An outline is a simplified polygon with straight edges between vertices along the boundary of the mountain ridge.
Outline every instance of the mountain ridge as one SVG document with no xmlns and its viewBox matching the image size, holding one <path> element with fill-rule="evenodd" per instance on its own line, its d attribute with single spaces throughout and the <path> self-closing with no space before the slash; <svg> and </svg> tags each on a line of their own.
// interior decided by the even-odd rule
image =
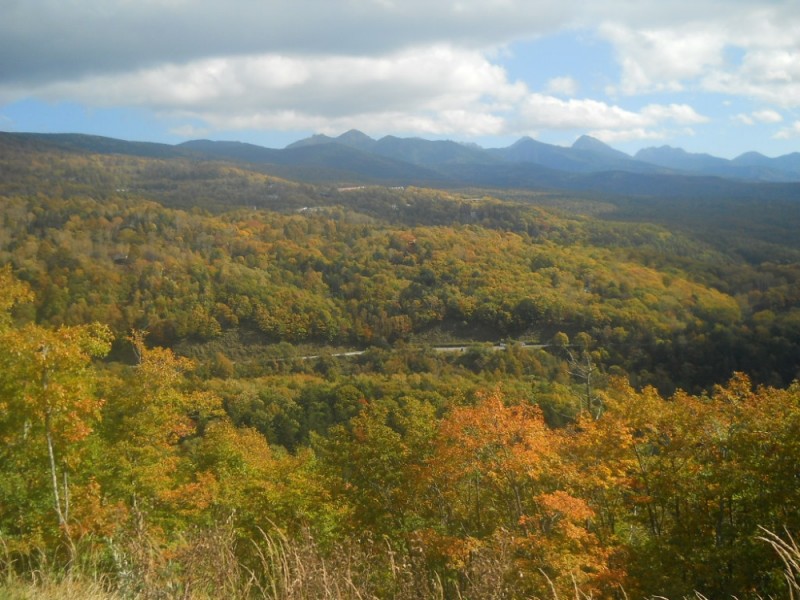
<svg viewBox="0 0 800 600">
<path fill-rule="evenodd" d="M 753 193 L 756 188 L 769 194 L 800 196 L 800 152 L 772 158 L 754 152 L 746 153 L 732 160 L 688 152 L 667 146 L 643 149 L 633 157 L 589 136 L 580 136 L 571 147 L 552 145 L 525 136 L 506 148 L 488 148 L 446 140 L 386 136 L 376 140 L 358 130 L 350 130 L 337 137 L 318 134 L 277 149 L 233 141 L 191 140 L 175 145 L 147 142 L 135 142 L 82 134 L 37 134 L 0 132 L 0 151 L 9 150 L 15 144 L 37 144 L 72 152 L 114 153 L 165 159 L 216 160 L 246 163 L 279 176 L 316 183 L 342 183 L 460 187 L 466 186 L 543 189 L 661 197 L 689 197 L 707 194 L 715 195 Z"/>
<path fill-rule="evenodd" d="M 463 144 L 448 140 L 429 140 L 417 137 L 407 138 L 388 136 L 375 140 L 355 128 L 335 138 L 322 134 L 316 134 L 291 144 L 286 148 L 324 144 L 341 144 L 421 166 L 469 162 L 478 163 L 488 162 L 530 163 L 551 169 L 575 173 L 594 173 L 619 170 L 635 173 L 669 174 L 715 176 L 750 181 L 775 182 L 800 182 L 800 152 L 772 158 L 753 152 L 745 153 L 734 159 L 726 159 L 703 153 L 693 153 L 669 146 L 642 148 L 633 157 L 589 135 L 582 135 L 570 146 L 562 146 L 541 142 L 526 135 L 505 148 L 483 148 L 474 144 Z"/>
</svg>

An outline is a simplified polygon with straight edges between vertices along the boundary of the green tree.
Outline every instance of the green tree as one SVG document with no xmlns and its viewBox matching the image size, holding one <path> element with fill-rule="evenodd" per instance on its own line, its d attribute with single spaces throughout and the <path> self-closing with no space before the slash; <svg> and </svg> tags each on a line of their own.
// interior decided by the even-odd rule
<svg viewBox="0 0 800 600">
<path fill-rule="evenodd" d="M 221 400 L 213 393 L 188 390 L 184 375 L 195 366 L 189 359 L 176 356 L 168 349 L 146 347 L 143 332 L 134 332 L 129 339 L 138 358 L 138 364 L 125 370 L 120 377 L 109 379 L 106 390 L 109 400 L 104 407 L 103 438 L 109 449 L 107 457 L 105 486 L 112 498 L 133 505 L 147 517 L 163 525 L 181 525 L 181 517 L 192 518 L 210 504 L 214 487 L 198 485 L 207 474 L 194 472 L 186 456 L 187 446 L 201 435 L 208 423 L 224 415 Z"/>
<path fill-rule="evenodd" d="M 10 469 L 7 482 L 13 486 L 25 482 L 22 488 L 29 494 L 21 496 L 2 485 L 4 495 L 11 493 L 16 499 L 9 511 L 23 516 L 12 528 L 22 535 L 30 534 L 33 529 L 54 521 L 73 557 L 75 551 L 71 508 L 84 499 L 74 497 L 71 480 L 83 478 L 85 484 L 87 475 L 81 464 L 85 442 L 98 422 L 102 401 L 95 393 L 95 378 L 92 362 L 93 358 L 104 356 L 110 349 L 112 336 L 106 327 L 98 325 L 63 327 L 53 330 L 30 324 L 18 328 L 13 326 L 8 312 L 16 301 L 28 297 L 26 290 L 11 278 L 9 271 L 0 271 L 0 288 L 4 289 L 0 322 L 0 437 L 3 443 L 3 469 Z M 42 514 L 42 496 L 45 492 L 49 497 L 51 519 Z"/>
</svg>

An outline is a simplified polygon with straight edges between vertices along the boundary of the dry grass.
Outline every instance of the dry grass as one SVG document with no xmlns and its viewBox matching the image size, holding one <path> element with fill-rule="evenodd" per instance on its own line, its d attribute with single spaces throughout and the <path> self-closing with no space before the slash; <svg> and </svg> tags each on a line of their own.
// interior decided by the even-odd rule
<svg viewBox="0 0 800 600">
<path fill-rule="evenodd" d="M 135 519 L 120 542 L 106 540 L 102 551 L 83 551 L 81 562 L 65 572 L 52 569 L 53 561 L 41 559 L 39 567 L 22 574 L 11 569 L 10 561 L 0 562 L 0 573 L 5 574 L 5 584 L 0 578 L 0 600 L 207 600 L 222 598 L 233 600 L 445 600 L 498 600 L 527 597 L 515 587 L 523 581 L 509 576 L 511 549 L 504 545 L 479 549 L 459 573 L 451 573 L 447 581 L 429 569 L 422 552 L 396 549 L 385 540 L 364 539 L 337 543 L 323 549 L 308 530 L 288 536 L 276 527 L 252 540 L 241 540 L 231 522 L 196 531 L 166 548 L 147 527 L 143 519 Z M 576 590 L 575 600 L 589 600 Z"/>
<path fill-rule="evenodd" d="M 18 580 L 14 582 L 6 581 L 4 585 L 0 585 L 0 599 L 5 600 L 123 600 L 120 596 L 107 590 L 101 585 L 97 583 L 80 579 L 69 579 L 61 581 L 28 581 Z"/>
<path fill-rule="evenodd" d="M 131 533 L 124 546 L 108 545 L 111 554 L 115 572 L 88 569 L 89 559 L 67 572 L 55 572 L 42 568 L 22 574 L 15 572 L 0 539 L 0 600 L 207 600 L 219 598 L 234 600 L 445 600 L 498 600 L 526 597 L 509 582 L 507 567 L 509 557 L 502 552 L 478 553 L 456 582 L 446 584 L 424 567 L 424 557 L 397 551 L 384 541 L 362 540 L 358 543 L 342 543 L 323 550 L 308 531 L 290 538 L 278 529 L 262 532 L 257 540 L 241 540 L 229 521 L 205 530 L 199 530 L 166 552 L 143 527 Z M 782 537 L 764 529 L 761 539 L 770 544 L 783 562 L 790 600 L 800 600 L 800 548 L 788 533 Z M 563 600 L 592 600 L 575 585 L 574 594 Z M 561 598 L 552 584 L 544 596 L 551 600 Z M 706 600 L 699 593 L 690 600 Z M 627 599 L 624 590 L 620 590 L 620 597 Z"/>
<path fill-rule="evenodd" d="M 786 531 L 785 539 L 772 532 L 762 528 L 764 535 L 760 539 L 770 544 L 784 563 L 784 576 L 786 580 L 791 600 L 796 600 L 800 599 L 800 549 L 791 535 Z"/>
<path fill-rule="evenodd" d="M 262 532 L 260 543 L 253 543 L 255 561 L 247 569 L 250 574 L 249 582 L 257 597 L 272 600 L 374 600 L 385 598 L 401 600 L 443 599 L 442 584 L 436 578 L 428 579 L 422 566 L 405 554 L 397 553 L 387 543 L 375 543 L 369 540 L 361 544 L 338 544 L 325 553 L 307 532 L 292 541 L 276 529 L 270 534 Z"/>
<path fill-rule="evenodd" d="M 24 573 L 15 572 L 8 560 L 0 570 L 5 576 L 0 582 L 0 600 L 197 600 L 224 599 L 299 600 L 374 600 L 390 598 L 398 600 L 443 600 L 442 586 L 436 578 L 427 578 L 422 563 L 394 550 L 385 542 L 342 543 L 323 550 L 309 532 L 301 532 L 290 539 L 277 528 L 260 534 L 257 540 L 241 540 L 230 522 L 194 532 L 166 548 L 141 520 L 132 525 L 121 542 L 106 540 L 104 549 L 64 573 L 44 566 L 51 563 L 42 559 L 40 568 Z"/>
</svg>

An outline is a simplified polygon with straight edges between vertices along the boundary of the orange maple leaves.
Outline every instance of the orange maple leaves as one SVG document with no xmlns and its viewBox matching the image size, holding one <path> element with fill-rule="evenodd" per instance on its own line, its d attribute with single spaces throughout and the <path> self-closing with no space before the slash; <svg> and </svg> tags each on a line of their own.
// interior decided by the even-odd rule
<svg viewBox="0 0 800 600">
<path fill-rule="evenodd" d="M 590 588 L 594 580 L 608 575 L 608 550 L 603 548 L 594 531 L 595 510 L 585 501 L 572 493 L 574 471 L 563 462 L 570 439 L 565 433 L 548 428 L 539 408 L 529 403 L 507 404 L 500 392 L 496 390 L 480 396 L 476 405 L 456 407 L 441 421 L 424 474 L 431 505 L 439 517 L 435 536 L 432 530 L 420 538 L 421 543 L 429 542 L 429 552 L 446 557 L 453 567 L 470 560 L 467 555 L 481 545 L 497 545 L 499 537 L 512 544 L 518 576 L 528 580 L 531 589 L 546 591 L 543 573 L 547 573 L 554 585 L 567 590 L 574 581 Z"/>
</svg>

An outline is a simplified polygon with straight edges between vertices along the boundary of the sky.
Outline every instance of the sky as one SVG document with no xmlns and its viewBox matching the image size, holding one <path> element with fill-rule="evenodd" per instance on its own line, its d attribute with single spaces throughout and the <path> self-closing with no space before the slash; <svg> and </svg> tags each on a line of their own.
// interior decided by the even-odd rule
<svg viewBox="0 0 800 600">
<path fill-rule="evenodd" d="M 390 135 L 456 140 L 491 147 L 507 146 L 523 136 L 566 146 L 585 133 L 631 154 L 644 147 L 668 145 L 729 158 L 751 150 L 773 157 L 800 150 L 800 1 L 794 0 L 31 0 L 0 0 L 0 131 L 79 132 L 135 140 L 175 143 L 200 138 L 243 141 L 278 148 L 316 132 L 334 136 L 355 128 L 375 138 Z"/>
</svg>

